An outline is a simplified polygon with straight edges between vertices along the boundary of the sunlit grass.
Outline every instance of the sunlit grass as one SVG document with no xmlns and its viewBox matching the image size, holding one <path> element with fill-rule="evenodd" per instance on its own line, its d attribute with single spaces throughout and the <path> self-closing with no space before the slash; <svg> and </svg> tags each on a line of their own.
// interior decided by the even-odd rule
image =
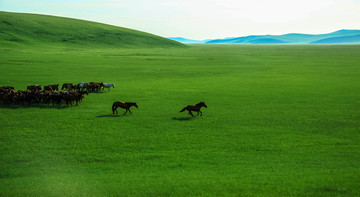
<svg viewBox="0 0 360 197">
<path fill-rule="evenodd" d="M 11 85 L 17 89 L 25 89 L 26 85 L 92 81 L 115 83 L 115 90 L 87 95 L 79 107 L 15 106 L 0 106 L 0 195 L 9 196 L 17 195 L 70 196 L 242 196 L 359 196 L 360 171 L 359 126 L 360 92 L 359 45 L 331 46 L 294 46 L 194 45 L 186 48 L 176 49 L 147 49 L 69 48 L 55 47 L 47 49 L 33 48 L 1 48 L 0 59 L 1 78 L 0 85 Z M 133 115 L 112 116 L 111 105 L 116 100 L 137 102 L 139 108 L 132 109 Z M 189 118 L 188 114 L 179 112 L 184 106 L 204 101 L 208 107 L 202 109 L 203 117 Z"/>
</svg>

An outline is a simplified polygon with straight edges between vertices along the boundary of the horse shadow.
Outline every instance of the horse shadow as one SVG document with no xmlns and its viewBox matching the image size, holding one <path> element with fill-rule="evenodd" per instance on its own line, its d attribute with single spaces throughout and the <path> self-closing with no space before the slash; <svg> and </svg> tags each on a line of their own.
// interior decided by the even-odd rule
<svg viewBox="0 0 360 197">
<path fill-rule="evenodd" d="M 120 115 L 116 114 L 107 114 L 105 115 L 99 115 L 95 117 L 98 118 L 104 118 L 109 117 L 107 118 L 116 117 L 120 117 Z"/>
<path fill-rule="evenodd" d="M 173 117 L 172 120 L 183 121 L 189 121 L 193 119 L 192 117 Z"/>
</svg>

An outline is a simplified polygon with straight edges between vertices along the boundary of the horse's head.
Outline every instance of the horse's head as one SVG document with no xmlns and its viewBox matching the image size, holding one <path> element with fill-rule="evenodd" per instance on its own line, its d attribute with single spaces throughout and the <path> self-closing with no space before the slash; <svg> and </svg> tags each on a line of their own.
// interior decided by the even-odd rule
<svg viewBox="0 0 360 197">
<path fill-rule="evenodd" d="M 204 107 L 207 108 L 207 105 L 203 102 L 201 102 L 196 105 L 199 105 L 200 107 Z"/>
<path fill-rule="evenodd" d="M 112 87 L 115 88 L 115 84 L 112 84 Z"/>
<path fill-rule="evenodd" d="M 80 94 L 85 95 L 85 94 L 88 95 L 88 91 L 79 91 Z"/>
<path fill-rule="evenodd" d="M 133 103 L 133 107 L 134 105 L 137 109 L 138 107 L 139 106 L 135 103 Z"/>
</svg>

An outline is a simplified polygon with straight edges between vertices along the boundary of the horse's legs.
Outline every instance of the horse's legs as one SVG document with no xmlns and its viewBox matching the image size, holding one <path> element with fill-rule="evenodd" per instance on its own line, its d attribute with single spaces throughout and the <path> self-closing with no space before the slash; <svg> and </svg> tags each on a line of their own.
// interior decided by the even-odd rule
<svg viewBox="0 0 360 197">
<path fill-rule="evenodd" d="M 189 114 L 193 117 L 194 117 L 193 113 L 190 111 L 189 110 Z"/>
<path fill-rule="evenodd" d="M 202 113 L 199 109 L 200 115 L 201 117 L 202 115 Z"/>
<path fill-rule="evenodd" d="M 197 116 L 199 115 L 199 111 L 196 111 L 197 113 L 196 117 Z"/>
<path fill-rule="evenodd" d="M 129 108 L 130 115 L 131 114 L 133 113 L 131 112 Z"/>
<path fill-rule="evenodd" d="M 125 115 L 127 113 L 128 109 L 126 109 L 125 113 L 122 115 Z"/>
<path fill-rule="evenodd" d="M 117 107 L 116 105 L 114 109 L 113 107 L 113 113 L 114 115 L 116 111 L 116 114 L 118 114 Z"/>
</svg>

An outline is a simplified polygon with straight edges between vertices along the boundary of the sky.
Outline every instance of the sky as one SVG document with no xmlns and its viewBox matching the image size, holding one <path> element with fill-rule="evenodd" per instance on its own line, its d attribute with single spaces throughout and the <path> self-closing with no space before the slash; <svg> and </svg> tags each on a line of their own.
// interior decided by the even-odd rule
<svg viewBox="0 0 360 197">
<path fill-rule="evenodd" d="M 328 33 L 342 29 L 360 29 L 360 0 L 0 0 L 0 11 L 33 13 L 69 17 L 99 22 L 143 31 L 165 37 L 183 37 L 191 39 L 213 39 L 220 38 L 270 34 L 277 35 L 289 33 L 309 33 L 313 34 Z"/>
</svg>

